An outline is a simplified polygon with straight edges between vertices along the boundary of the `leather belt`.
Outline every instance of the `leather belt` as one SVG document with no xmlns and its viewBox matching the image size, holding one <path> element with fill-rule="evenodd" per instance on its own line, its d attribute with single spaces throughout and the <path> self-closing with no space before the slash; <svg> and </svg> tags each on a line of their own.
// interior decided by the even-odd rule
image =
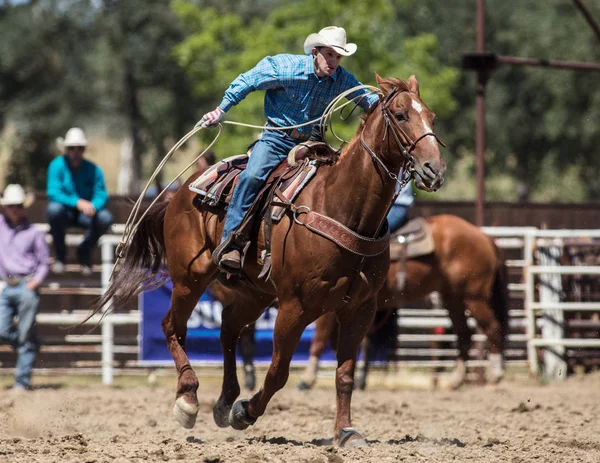
<svg viewBox="0 0 600 463">
<path fill-rule="evenodd" d="M 295 127 L 291 129 L 283 129 L 281 130 L 294 140 L 300 142 L 306 141 L 310 138 L 310 134 L 306 134 L 298 131 Z M 273 127 L 279 128 L 282 127 L 278 125 L 269 120 L 268 119 L 267 124 L 267 125 Z"/>
<path fill-rule="evenodd" d="M 8 286 L 18 286 L 21 282 L 22 281 L 29 281 L 33 279 L 33 275 L 19 276 L 7 275 L 3 280 L 5 281 Z"/>
</svg>

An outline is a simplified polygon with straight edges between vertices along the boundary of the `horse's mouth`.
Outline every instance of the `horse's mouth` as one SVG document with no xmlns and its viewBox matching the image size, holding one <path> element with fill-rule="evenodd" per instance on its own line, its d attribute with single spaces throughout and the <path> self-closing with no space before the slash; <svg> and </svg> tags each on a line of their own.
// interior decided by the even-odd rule
<svg viewBox="0 0 600 463">
<path fill-rule="evenodd" d="M 422 190 L 429 192 L 436 192 L 443 185 L 444 179 L 443 175 L 433 175 L 430 177 L 423 174 L 416 169 L 414 172 L 414 180 L 416 187 Z"/>
</svg>

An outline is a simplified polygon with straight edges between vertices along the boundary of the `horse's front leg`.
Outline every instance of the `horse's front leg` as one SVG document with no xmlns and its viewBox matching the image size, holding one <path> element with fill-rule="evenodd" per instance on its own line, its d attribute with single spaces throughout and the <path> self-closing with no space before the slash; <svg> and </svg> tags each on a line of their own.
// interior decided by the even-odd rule
<svg viewBox="0 0 600 463">
<path fill-rule="evenodd" d="M 306 320 L 299 301 L 294 299 L 293 301 L 280 301 L 280 303 L 273 334 L 273 354 L 271 363 L 265 377 L 263 387 L 249 400 L 237 401 L 232 408 L 230 416 L 230 423 L 233 428 L 241 430 L 253 424 L 257 418 L 263 415 L 268 404 L 273 395 L 285 385 L 288 379 L 290 363 L 304 329 L 313 319 Z"/>
<path fill-rule="evenodd" d="M 360 434 L 351 426 L 351 399 L 354 386 L 354 375 L 359 346 L 366 335 L 373 321 L 376 309 L 376 298 L 367 301 L 356 310 L 337 313 L 340 325 L 337 349 L 338 366 L 336 373 L 337 410 L 334 434 L 334 444 L 341 447 L 367 445 Z"/>
<path fill-rule="evenodd" d="M 178 375 L 176 398 L 173 412 L 176 419 L 184 428 L 190 429 L 194 426 L 199 407 L 197 397 L 198 379 L 190 364 L 188 357 L 185 351 L 185 346 L 187 331 L 187 322 L 203 290 L 205 285 L 190 287 L 182 283 L 175 282 L 171 299 L 171 307 L 162 322 L 162 329 L 165 335 L 169 351 L 173 357 Z"/>
</svg>

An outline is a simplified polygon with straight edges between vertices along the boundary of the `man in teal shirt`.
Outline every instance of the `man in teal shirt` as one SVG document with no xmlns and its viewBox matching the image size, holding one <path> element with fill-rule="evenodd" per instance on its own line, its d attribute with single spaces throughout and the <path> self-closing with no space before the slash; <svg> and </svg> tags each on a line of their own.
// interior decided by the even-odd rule
<svg viewBox="0 0 600 463">
<path fill-rule="evenodd" d="M 48 200 L 47 215 L 56 255 L 52 270 L 56 274 L 63 273 L 66 259 L 65 232 L 67 227 L 79 227 L 85 229 L 84 238 L 76 251 L 82 274 L 87 275 L 91 274 L 91 254 L 98 240 L 112 225 L 113 218 L 110 212 L 105 209 L 108 199 L 103 173 L 97 165 L 83 158 L 87 140 L 83 131 L 75 127 L 68 131 L 64 140 L 65 154 L 54 159 L 49 166 L 47 180 L 47 192 Z"/>
</svg>

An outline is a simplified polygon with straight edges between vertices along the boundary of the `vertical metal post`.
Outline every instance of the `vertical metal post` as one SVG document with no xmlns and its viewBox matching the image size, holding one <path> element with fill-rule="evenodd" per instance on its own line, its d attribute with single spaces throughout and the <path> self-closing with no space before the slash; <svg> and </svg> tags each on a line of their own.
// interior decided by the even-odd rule
<svg viewBox="0 0 600 463">
<path fill-rule="evenodd" d="M 112 384 L 114 375 L 113 370 L 114 348 L 114 328 L 109 314 L 102 320 L 102 370 L 103 384 Z M 100 238 L 102 266 L 101 271 L 101 276 L 102 294 L 108 289 L 110 275 L 112 271 L 113 261 L 114 244 L 107 239 Z"/>
<path fill-rule="evenodd" d="M 567 365 L 564 357 L 565 347 L 560 345 L 546 346 L 543 353 L 544 376 L 553 381 L 565 381 Z M 542 338 L 553 340 L 564 338 L 564 313 L 562 309 L 542 307 L 543 323 L 541 330 Z M 541 303 L 546 303 L 560 302 L 560 294 L 562 290 L 562 281 L 561 274 L 555 273 L 540 274 L 539 280 L 540 284 L 539 294 Z M 542 240 L 544 241 L 537 247 L 538 261 L 541 266 L 555 267 L 560 266 L 560 258 L 562 254 L 563 243 L 561 238 Z"/>
<path fill-rule="evenodd" d="M 102 322 L 102 374 L 103 384 L 108 385 L 113 384 L 113 361 L 114 327 L 110 315 L 104 318 Z"/>
<path fill-rule="evenodd" d="M 484 226 L 484 212 L 485 190 L 484 186 L 485 174 L 484 154 L 485 146 L 485 89 L 487 80 L 489 77 L 489 72 L 480 68 L 477 73 L 476 108 L 476 178 L 477 182 L 476 213 L 476 226 Z M 476 52 L 481 53 L 485 52 L 485 0 L 476 0 Z"/>
<path fill-rule="evenodd" d="M 539 371 L 539 366 L 537 356 L 537 352 L 533 342 L 536 336 L 535 313 L 533 307 L 535 286 L 534 285 L 534 275 L 531 271 L 531 267 L 529 266 L 525 268 L 525 282 L 526 286 L 525 295 L 525 308 L 527 320 L 527 352 L 530 369 L 530 371 L 533 375 L 537 375 Z"/>
<path fill-rule="evenodd" d="M 107 239 L 100 238 L 101 252 L 101 278 L 102 294 L 108 289 L 109 281 L 113 266 L 114 244 L 107 240 Z"/>
</svg>

